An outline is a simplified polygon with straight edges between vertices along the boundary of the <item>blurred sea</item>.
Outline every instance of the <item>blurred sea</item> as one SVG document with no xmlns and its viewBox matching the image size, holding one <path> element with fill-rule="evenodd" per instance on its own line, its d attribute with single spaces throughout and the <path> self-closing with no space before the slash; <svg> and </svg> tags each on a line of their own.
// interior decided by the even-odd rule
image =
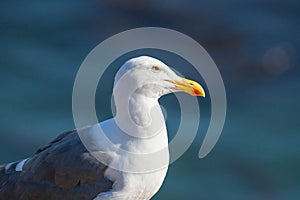
<svg viewBox="0 0 300 200">
<path fill-rule="evenodd" d="M 228 110 L 226 123 L 220 139 L 213 151 L 206 158 L 199 160 L 198 154 L 210 117 L 210 98 L 198 99 L 201 110 L 201 121 L 197 138 L 187 152 L 171 166 L 163 186 L 154 199 L 250 199 L 292 200 L 300 198 L 300 125 L 299 121 L 300 101 L 299 53 L 300 47 L 300 2 L 295 0 L 279 1 L 268 1 L 264 0 L 244 1 L 233 0 L 223 1 L 170 1 L 148 0 L 144 1 L 98 0 L 85 1 L 57 0 L 36 1 L 30 0 L 25 2 L 9 1 L 0 1 L 0 68 L 0 164 L 27 157 L 61 132 L 74 128 L 71 106 L 72 88 L 76 73 L 85 57 L 95 46 L 108 37 L 127 29 L 148 26 L 156 26 L 174 29 L 190 36 L 199 42 L 208 52 L 216 63 L 223 77 L 227 93 L 228 103 Z M 125 57 L 121 58 L 110 67 L 100 84 L 105 85 L 97 93 L 97 109 L 100 121 L 111 117 L 110 98 L 114 74 Z M 168 113 L 167 122 L 171 139 L 174 135 L 178 127 L 178 107 L 174 95 L 169 95 L 159 100 Z M 192 67 L 182 68 L 183 61 L 165 52 L 147 50 L 139 52 L 134 52 L 129 55 L 151 53 L 163 59 L 177 70 L 187 76 L 203 83 L 201 78 L 192 73 Z"/>
</svg>

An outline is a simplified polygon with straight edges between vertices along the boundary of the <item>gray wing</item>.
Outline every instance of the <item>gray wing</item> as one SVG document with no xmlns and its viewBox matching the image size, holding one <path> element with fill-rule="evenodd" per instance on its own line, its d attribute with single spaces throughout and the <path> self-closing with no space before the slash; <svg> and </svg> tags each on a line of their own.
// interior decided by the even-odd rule
<svg viewBox="0 0 300 200">
<path fill-rule="evenodd" d="M 74 130 L 63 133 L 50 143 L 44 147 L 40 149 L 29 159 L 25 163 L 22 171 L 16 171 L 17 162 L 8 166 L 0 166 L 0 200 L 61 200 L 91 200 L 101 192 L 105 192 L 111 189 L 113 183 L 104 177 L 104 173 L 107 167 L 92 156 L 83 145 L 75 129 Z M 109 157 L 105 154 L 101 153 L 105 156 Z"/>
</svg>

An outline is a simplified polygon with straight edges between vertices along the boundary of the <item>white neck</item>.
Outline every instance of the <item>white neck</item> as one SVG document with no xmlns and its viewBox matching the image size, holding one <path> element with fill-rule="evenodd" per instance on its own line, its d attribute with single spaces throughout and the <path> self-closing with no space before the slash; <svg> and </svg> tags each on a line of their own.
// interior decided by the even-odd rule
<svg viewBox="0 0 300 200">
<path fill-rule="evenodd" d="M 152 137 L 162 131 L 165 127 L 164 117 L 161 109 L 157 99 L 145 96 L 137 92 L 130 95 L 127 95 L 131 93 L 115 91 L 114 94 L 115 98 L 116 110 L 116 114 L 115 118 L 116 122 L 121 130 L 125 132 L 125 133 L 134 137 L 145 138 Z"/>
</svg>

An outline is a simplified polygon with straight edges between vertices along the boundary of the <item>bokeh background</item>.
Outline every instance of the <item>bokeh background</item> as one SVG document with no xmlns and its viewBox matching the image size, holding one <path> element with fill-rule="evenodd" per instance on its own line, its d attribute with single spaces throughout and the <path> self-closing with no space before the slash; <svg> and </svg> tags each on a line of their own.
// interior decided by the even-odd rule
<svg viewBox="0 0 300 200">
<path fill-rule="evenodd" d="M 300 48 L 300 2 L 295 0 L 275 1 L 262 0 L 242 1 L 237 0 L 217 1 L 175 0 L 171 1 L 153 0 L 140 1 L 104 0 L 83 0 L 7 1 L 0 2 L 0 93 L 0 163 L 5 163 L 25 158 L 65 130 L 74 128 L 71 106 L 72 88 L 76 73 L 87 54 L 98 44 L 110 36 L 128 29 L 147 26 L 155 26 L 169 28 L 185 33 L 199 42 L 209 53 L 219 68 L 226 87 L 228 102 L 227 120 L 221 137 L 213 151 L 205 158 L 200 160 L 197 155 L 210 118 L 210 98 L 198 99 L 202 112 L 198 136 L 187 152 L 176 162 L 172 164 L 163 186 L 153 199 L 250 199 L 300 199 L 300 122 L 299 124 L 300 102 L 299 52 Z M 97 109 L 101 113 L 100 120 L 111 117 L 110 104 L 110 94 L 112 86 L 112 78 L 120 63 L 116 61 L 104 76 L 106 87 L 102 87 L 97 95 Z M 178 125 L 178 115 L 169 113 L 178 113 L 174 94 L 160 99 L 167 112 L 170 137 L 175 133 Z M 186 76 L 202 82 L 200 77 L 180 67 L 180 63 L 175 58 L 164 60 Z M 165 52 L 153 51 L 156 56 L 164 59 Z"/>
</svg>

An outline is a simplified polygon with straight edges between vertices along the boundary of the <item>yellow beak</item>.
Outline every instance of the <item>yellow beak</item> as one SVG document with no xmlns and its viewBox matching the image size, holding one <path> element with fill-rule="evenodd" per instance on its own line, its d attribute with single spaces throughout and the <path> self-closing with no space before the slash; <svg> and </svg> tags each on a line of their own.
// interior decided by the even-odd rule
<svg viewBox="0 0 300 200">
<path fill-rule="evenodd" d="M 181 81 L 173 80 L 167 80 L 175 85 L 175 89 L 183 91 L 193 96 L 200 96 L 205 97 L 205 93 L 204 90 L 200 84 L 194 81 L 188 79 L 182 78 L 182 80 Z"/>
</svg>

